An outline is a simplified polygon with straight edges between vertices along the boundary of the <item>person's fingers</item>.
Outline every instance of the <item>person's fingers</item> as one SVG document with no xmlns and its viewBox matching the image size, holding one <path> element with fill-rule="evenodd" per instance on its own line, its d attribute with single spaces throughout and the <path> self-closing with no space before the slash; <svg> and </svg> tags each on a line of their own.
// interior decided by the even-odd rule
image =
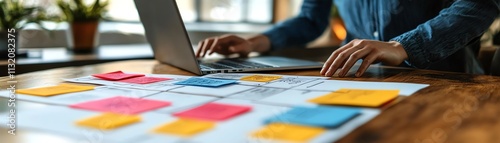
<svg viewBox="0 0 500 143">
<path fill-rule="evenodd" d="M 208 38 L 203 41 L 200 41 L 196 55 L 196 57 L 202 57 L 213 54 L 213 53 L 217 53 L 225 55 L 229 55 L 231 54 L 238 53 L 242 55 L 247 55 L 251 49 L 250 45 L 244 42 L 246 42 L 246 40 L 240 37 L 233 35 L 226 35 L 212 38 Z"/>
<path fill-rule="evenodd" d="M 345 60 L 342 61 L 338 60 L 334 60 L 334 61 L 330 66 L 325 75 L 325 76 L 330 77 L 334 75 L 340 66 L 344 64 L 345 62 Z"/>
<path fill-rule="evenodd" d="M 252 50 L 248 42 L 244 39 L 240 37 L 233 35 L 227 35 L 229 36 L 225 36 L 224 38 L 220 40 L 220 43 L 226 43 L 228 50 L 231 53 L 236 53 L 240 55 L 240 57 L 247 57 L 248 55 Z"/>
<path fill-rule="evenodd" d="M 346 61 L 350 56 L 351 54 L 360 49 L 364 47 L 365 44 L 361 42 L 360 42 L 353 44 L 353 46 L 352 47 L 345 50 L 341 53 L 339 54 L 330 67 L 326 73 L 326 76 L 332 76 L 336 73 L 339 68 L 343 66 Z"/>
<path fill-rule="evenodd" d="M 248 57 L 248 54 L 252 51 L 247 47 L 249 46 L 242 44 L 238 44 L 240 45 L 235 45 L 231 46 L 229 50 L 233 53 L 238 53 L 240 57 Z"/>
<path fill-rule="evenodd" d="M 326 73 L 335 59 L 336 59 L 338 55 L 344 51 L 346 49 L 352 47 L 352 46 L 354 42 L 352 41 L 338 49 L 333 52 L 332 53 L 325 63 L 324 64 L 320 72 L 321 75 L 326 75 Z"/>
<path fill-rule="evenodd" d="M 234 35 L 223 35 L 225 36 L 221 36 L 219 39 L 219 40 L 221 43 L 232 44 L 238 44 L 244 41 L 246 41 L 242 38 Z"/>
<path fill-rule="evenodd" d="M 339 49 L 335 51 L 334 51 L 330 56 L 326 62 L 324 64 L 320 72 L 321 75 L 326 75 L 328 70 L 331 66 L 332 64 L 339 54 L 343 52 L 343 49 Z"/>
<path fill-rule="evenodd" d="M 367 47 L 365 47 L 351 54 L 349 58 L 343 66 L 341 71 L 339 73 L 339 77 L 344 77 L 356 62 L 360 59 L 365 57 L 370 54 L 371 50 L 372 52 L 371 48 Z"/>
<path fill-rule="evenodd" d="M 231 47 L 238 44 L 242 42 L 243 39 L 242 39 L 239 37 L 232 35 L 225 35 L 218 38 L 214 38 L 214 41 L 210 49 L 212 49 L 210 53 L 208 54 L 212 53 L 216 52 L 216 53 L 228 55 L 235 53 L 236 52 L 231 51 L 230 48 Z"/>
<path fill-rule="evenodd" d="M 195 55 L 198 59 L 200 56 L 201 51 L 202 53 L 203 48 L 202 48 L 204 44 L 204 40 L 199 42 L 197 51 Z"/>
<path fill-rule="evenodd" d="M 209 49 L 210 53 L 209 51 L 208 55 L 212 55 L 217 50 L 216 47 L 220 47 L 219 42 L 219 38 L 215 37 L 217 38 L 214 38 L 214 40 L 210 48 Z"/>
<path fill-rule="evenodd" d="M 373 53 L 368 55 L 363 59 L 363 60 L 362 64 L 359 67 L 355 75 L 357 77 L 361 77 L 365 72 L 371 64 L 375 62 L 379 56 L 379 53 Z"/>
<path fill-rule="evenodd" d="M 200 55 L 201 57 L 205 57 L 207 52 L 212 45 L 212 44 L 214 40 L 211 38 L 207 39 L 204 41 L 204 44 L 202 48 L 202 53 Z"/>
</svg>

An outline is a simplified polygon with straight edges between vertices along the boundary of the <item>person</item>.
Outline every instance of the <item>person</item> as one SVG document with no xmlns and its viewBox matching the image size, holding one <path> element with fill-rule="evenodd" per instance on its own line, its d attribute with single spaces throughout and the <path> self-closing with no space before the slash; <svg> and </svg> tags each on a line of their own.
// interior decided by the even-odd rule
<svg viewBox="0 0 500 143">
<path fill-rule="evenodd" d="M 344 77 L 357 61 L 361 58 L 362 62 L 355 74 L 356 78 L 362 76 L 370 65 L 376 63 L 393 66 L 404 66 L 417 68 L 459 72 L 478 73 L 482 72 L 475 59 L 479 47 L 477 44 L 481 36 L 498 16 L 500 12 L 499 0 L 304 0 L 299 15 L 274 26 L 269 30 L 256 36 L 246 39 L 233 35 L 228 35 L 210 38 L 200 41 L 196 55 L 200 58 L 215 53 L 227 55 L 236 53 L 243 57 L 247 56 L 250 52 L 264 52 L 292 47 L 302 46 L 320 36 L 328 26 L 331 8 L 335 4 L 346 26 L 347 36 L 343 46 L 333 52 L 320 71 L 321 75 L 330 77 L 338 72 L 338 77 Z"/>
</svg>

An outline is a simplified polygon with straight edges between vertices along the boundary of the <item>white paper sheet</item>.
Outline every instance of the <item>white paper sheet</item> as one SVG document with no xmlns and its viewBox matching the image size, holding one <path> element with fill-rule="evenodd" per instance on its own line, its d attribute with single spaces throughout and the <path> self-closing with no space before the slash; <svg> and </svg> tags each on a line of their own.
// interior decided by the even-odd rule
<svg viewBox="0 0 500 143">
<path fill-rule="evenodd" d="M 214 74 L 206 75 L 203 77 L 212 78 L 228 79 L 239 80 L 239 85 L 240 84 L 244 85 L 263 86 L 267 87 L 286 88 L 290 88 L 294 87 L 313 81 L 321 79 L 328 79 L 327 77 L 309 76 L 292 76 L 286 75 L 266 74 L 260 74 L 254 73 L 256 74 L 248 73 L 217 73 L 219 74 Z M 265 75 L 282 76 L 282 78 L 269 82 L 260 82 L 242 81 L 238 79 L 242 79 L 241 78 L 246 76 L 250 76 L 251 75 Z"/>
<path fill-rule="evenodd" d="M 257 139 L 250 137 L 250 134 L 264 126 L 264 120 L 289 110 L 293 106 L 319 106 L 313 103 L 309 103 L 307 100 L 321 96 L 342 88 L 369 89 L 395 89 L 400 90 L 400 95 L 408 96 L 419 90 L 428 86 L 427 84 L 398 83 L 390 82 L 368 82 L 333 80 L 326 80 L 326 77 L 301 76 L 289 76 L 285 75 L 280 79 L 269 82 L 254 82 L 240 81 L 236 84 L 216 88 L 208 87 L 173 85 L 173 83 L 190 78 L 190 76 L 148 74 L 147 76 L 169 78 L 175 79 L 166 81 L 143 85 L 101 80 L 90 76 L 66 80 L 71 82 L 101 84 L 109 86 L 98 87 L 94 90 L 48 97 L 42 97 L 26 95 L 18 95 L 18 99 L 49 104 L 66 105 L 116 96 L 118 95 L 144 98 L 156 100 L 170 101 L 173 105 L 141 114 L 143 122 L 110 131 L 103 131 L 75 126 L 75 121 L 100 114 L 98 112 L 74 109 L 61 106 L 50 106 L 32 110 L 18 110 L 18 129 L 31 129 L 68 136 L 83 142 L 109 142 L 132 143 L 143 142 L 147 143 L 154 142 L 194 142 L 198 143 L 213 142 L 276 142 L 276 140 Z M 252 110 L 246 113 L 228 120 L 218 122 L 215 128 L 189 138 L 182 138 L 177 136 L 151 133 L 152 129 L 177 119 L 170 114 L 204 104 L 209 102 L 223 103 L 230 104 L 252 106 Z M 332 129 L 309 141 L 319 143 L 336 141 L 360 126 L 369 121 L 380 113 L 379 109 L 362 108 L 362 113 L 339 128 Z M 218 74 L 208 75 L 204 77 L 228 79 L 236 79 L 253 74 Z M 9 97 L 7 91 L 1 91 L 0 97 Z"/>
<path fill-rule="evenodd" d="M 430 85 L 428 84 L 403 83 L 391 82 L 367 82 L 355 81 L 333 80 L 318 80 L 293 88 L 296 89 L 310 90 L 323 91 L 334 91 L 338 90 L 342 88 L 359 89 L 368 89 L 391 90 L 400 90 L 399 96 L 400 95 L 405 96 L 409 96 L 417 91 L 426 87 Z"/>
<path fill-rule="evenodd" d="M 165 135 L 158 135 L 148 134 L 146 135 L 141 137 L 135 140 L 128 142 L 131 143 L 190 143 L 186 141 L 185 141 L 181 138 L 175 136 Z"/>
<path fill-rule="evenodd" d="M 237 93 L 231 96 L 228 96 L 228 98 L 240 99 L 247 100 L 259 100 L 263 98 L 269 97 L 276 94 L 286 91 L 287 89 L 278 88 L 264 87 L 257 87 L 243 92 Z"/>
<path fill-rule="evenodd" d="M 318 91 L 298 90 L 292 89 L 264 98 L 256 101 L 256 102 L 261 103 L 269 104 L 273 105 L 288 106 L 300 105 L 307 106 L 316 106 L 316 104 L 308 102 L 309 99 L 311 99 L 322 96 L 331 92 L 326 91 Z"/>
<path fill-rule="evenodd" d="M 230 85 L 219 87 L 214 87 L 216 88 L 211 87 L 191 86 L 185 86 L 178 88 L 170 90 L 170 92 L 171 92 L 183 93 L 188 94 L 204 95 L 220 97 L 224 97 L 232 95 L 236 93 L 242 92 L 256 87 L 252 86 L 248 86 L 236 84 L 232 84 L 234 85 Z"/>
<path fill-rule="evenodd" d="M 101 86 L 97 87 L 93 90 L 64 94 L 47 97 L 36 96 L 30 95 L 21 94 L 17 94 L 17 99 L 27 101 L 49 104 L 66 105 L 70 105 L 83 102 L 117 96 L 138 97 L 136 98 L 149 96 L 160 92 L 158 91 L 153 91 L 133 89 L 120 88 L 114 87 Z M 0 91 L 0 97 L 8 98 L 8 91 Z"/>
<path fill-rule="evenodd" d="M 174 85 L 173 83 L 185 80 L 189 78 L 191 78 L 191 76 L 171 75 L 148 74 L 145 75 L 148 77 L 171 78 L 173 80 L 169 80 L 163 81 L 147 84 L 137 84 L 112 81 L 103 80 L 92 76 L 87 76 L 78 78 L 70 79 L 65 79 L 65 81 L 79 83 L 87 83 L 103 85 L 119 87 L 126 88 L 142 89 L 147 90 L 163 91 L 167 91 L 176 88 L 181 87 L 181 85 Z M 132 74 L 138 74 L 136 73 L 129 73 Z M 124 73 L 128 73 L 130 72 L 126 72 Z"/>
</svg>

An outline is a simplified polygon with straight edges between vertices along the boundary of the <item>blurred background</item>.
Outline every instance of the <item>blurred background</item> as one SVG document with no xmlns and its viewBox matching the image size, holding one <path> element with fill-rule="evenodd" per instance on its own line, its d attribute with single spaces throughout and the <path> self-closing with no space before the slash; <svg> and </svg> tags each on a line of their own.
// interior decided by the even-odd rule
<svg viewBox="0 0 500 143">
<path fill-rule="evenodd" d="M 302 0 L 177 0 L 180 11 L 193 44 L 197 44 L 199 40 L 223 34 L 236 34 L 245 37 L 259 33 L 264 31 L 274 24 L 288 18 L 296 15 L 300 10 Z M 137 13 L 133 0 L 109 0 L 107 11 L 104 15 L 104 19 L 100 21 L 99 31 L 101 35 L 100 40 L 100 45 L 140 43 L 145 43 L 144 32 Z M 42 23 L 49 29 L 55 31 L 53 37 L 50 37 L 45 34 L 38 32 L 39 28 L 33 24 L 26 27 L 22 34 L 27 35 L 23 37 L 31 37 L 29 42 L 21 42 L 20 47 L 25 48 L 60 47 L 67 45 L 65 31 L 68 27 L 67 23 L 59 23 L 47 21 Z M 336 28 L 340 28 L 340 38 L 335 37 L 331 37 L 331 31 L 326 31 L 321 40 L 311 43 L 311 47 L 338 45 L 345 35 L 342 25 L 338 24 Z M 36 5 L 44 7 L 49 15 L 57 15 L 61 12 L 53 0 L 25 0 L 26 5 Z M 90 3 L 95 0 L 84 0 Z"/>
</svg>

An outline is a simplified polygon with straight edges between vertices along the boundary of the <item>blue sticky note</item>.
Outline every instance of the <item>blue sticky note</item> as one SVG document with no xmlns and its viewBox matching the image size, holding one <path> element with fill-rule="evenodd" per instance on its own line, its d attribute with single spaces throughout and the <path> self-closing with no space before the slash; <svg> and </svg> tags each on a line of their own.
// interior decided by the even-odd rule
<svg viewBox="0 0 500 143">
<path fill-rule="evenodd" d="M 267 119 L 265 123 L 273 123 L 277 122 L 284 123 L 295 124 L 309 126 L 321 127 L 326 128 L 336 128 L 358 115 L 359 115 L 361 110 L 359 108 L 345 107 L 335 107 L 319 106 L 317 107 L 296 107 L 280 115 Z"/>
<path fill-rule="evenodd" d="M 186 80 L 174 83 L 176 85 L 183 85 L 196 86 L 213 87 L 218 87 L 226 85 L 233 84 L 237 82 L 237 80 L 218 79 L 205 78 L 195 77 L 193 77 Z"/>
</svg>

